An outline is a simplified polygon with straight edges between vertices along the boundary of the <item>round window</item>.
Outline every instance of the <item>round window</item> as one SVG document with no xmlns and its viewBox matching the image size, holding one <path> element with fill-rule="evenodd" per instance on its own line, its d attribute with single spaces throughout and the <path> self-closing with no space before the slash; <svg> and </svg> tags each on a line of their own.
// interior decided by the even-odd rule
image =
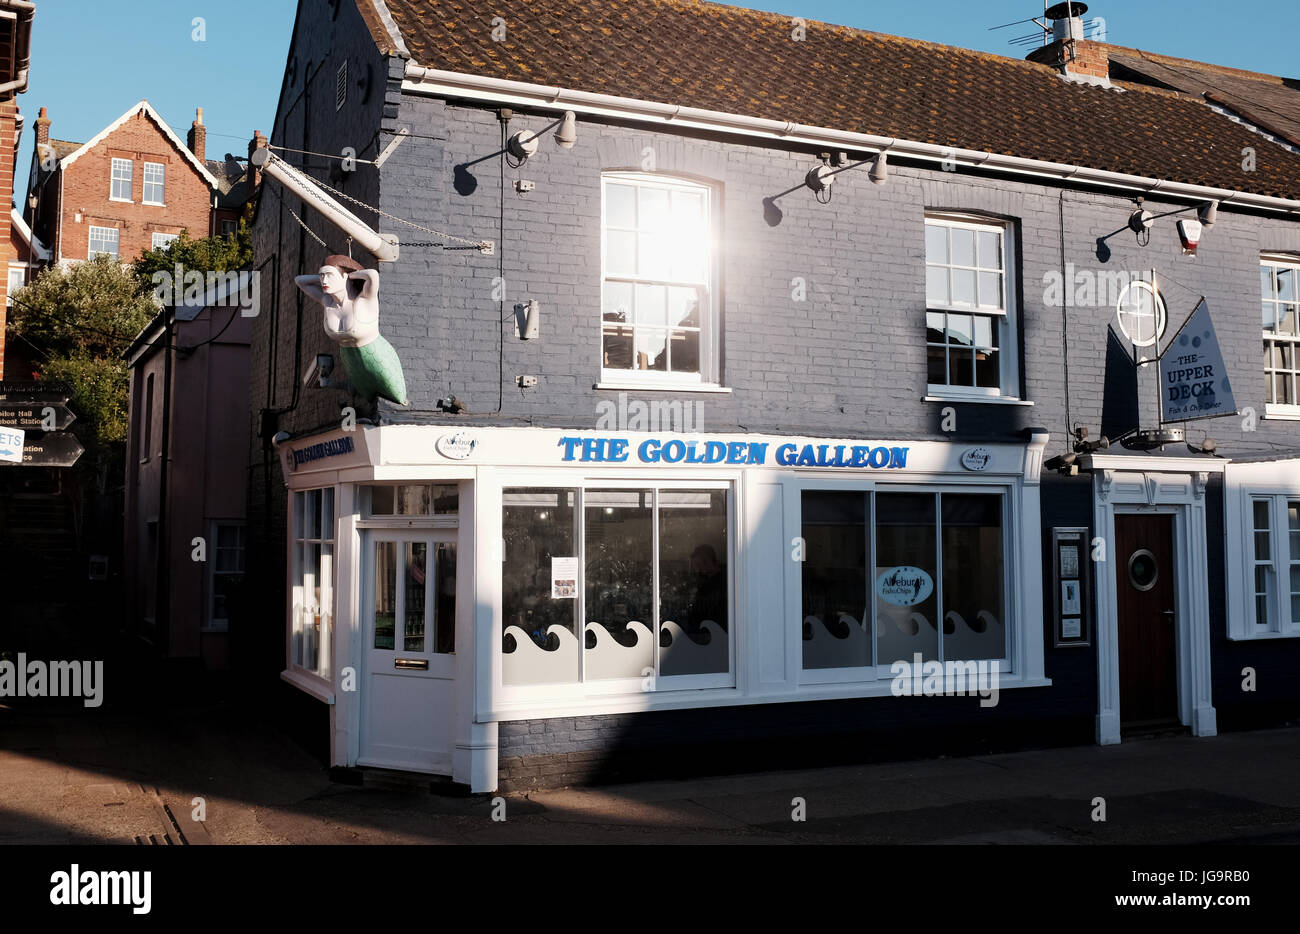
<svg viewBox="0 0 1300 934">
<path fill-rule="evenodd" d="M 1125 285 L 1120 294 L 1117 304 L 1118 322 L 1123 333 L 1135 346 L 1148 346 L 1155 343 L 1164 334 L 1166 326 L 1166 311 L 1163 299 L 1151 283 L 1141 280 L 1135 280 Z"/>
<path fill-rule="evenodd" d="M 1133 553 L 1128 562 L 1130 581 L 1135 590 L 1148 591 L 1153 588 L 1158 578 L 1159 570 L 1155 557 L 1149 550 L 1142 549 Z"/>
</svg>

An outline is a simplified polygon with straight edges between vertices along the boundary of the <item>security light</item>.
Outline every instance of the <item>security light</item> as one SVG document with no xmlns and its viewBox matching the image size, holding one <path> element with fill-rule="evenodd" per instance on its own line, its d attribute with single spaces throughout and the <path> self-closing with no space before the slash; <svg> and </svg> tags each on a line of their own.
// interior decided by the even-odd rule
<svg viewBox="0 0 1300 934">
<path fill-rule="evenodd" d="M 869 178 L 874 184 L 883 185 L 887 183 L 889 175 L 887 152 L 881 151 L 876 157 L 869 172 Z"/>
<path fill-rule="evenodd" d="M 541 134 L 554 127 L 558 127 L 554 137 L 556 142 L 561 148 L 570 149 L 576 144 L 576 116 L 573 111 L 566 111 L 560 119 L 555 121 L 539 132 L 534 132 L 523 130 L 515 132 L 507 141 L 507 151 L 514 160 L 516 165 L 520 165 L 537 152 Z"/>
<path fill-rule="evenodd" d="M 1204 228 L 1208 228 L 1214 225 L 1217 220 L 1218 201 L 1207 201 L 1198 208 L 1198 219 Z"/>
</svg>

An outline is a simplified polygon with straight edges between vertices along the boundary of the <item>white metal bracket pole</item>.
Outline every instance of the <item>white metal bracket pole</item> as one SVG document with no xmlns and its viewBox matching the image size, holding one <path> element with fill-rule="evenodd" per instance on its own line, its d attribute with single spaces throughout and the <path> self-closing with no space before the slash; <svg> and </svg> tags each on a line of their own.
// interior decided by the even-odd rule
<svg viewBox="0 0 1300 934">
<path fill-rule="evenodd" d="M 251 158 L 252 163 L 300 197 L 330 222 L 370 252 L 381 262 L 395 262 L 399 256 L 399 239 L 393 235 L 379 233 L 349 211 L 320 187 L 309 177 L 265 148 L 255 150 Z"/>
</svg>

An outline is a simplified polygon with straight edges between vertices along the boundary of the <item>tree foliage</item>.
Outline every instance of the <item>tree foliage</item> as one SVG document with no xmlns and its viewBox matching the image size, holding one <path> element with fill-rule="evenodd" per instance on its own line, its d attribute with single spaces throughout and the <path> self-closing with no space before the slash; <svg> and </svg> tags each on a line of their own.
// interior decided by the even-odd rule
<svg viewBox="0 0 1300 934">
<path fill-rule="evenodd" d="M 187 230 L 183 231 L 178 238 L 164 247 L 145 251 L 133 266 L 142 291 L 151 291 L 155 286 L 153 275 L 157 272 L 173 273 L 178 263 L 186 271 L 221 272 L 243 268 L 252 262 L 253 256 L 250 233 L 246 220 L 240 219 L 236 236 L 214 236 L 196 240 L 190 238 Z"/>
<path fill-rule="evenodd" d="M 135 272 L 107 256 L 101 255 L 68 268 L 51 267 L 14 295 L 9 319 L 14 330 L 43 354 L 38 367 L 42 378 L 66 380 L 73 389 L 71 404 L 78 416 L 78 433 L 92 443 L 104 444 L 125 441 L 127 417 L 127 369 L 121 355 L 159 310 L 150 295 L 141 292 Z"/>
</svg>

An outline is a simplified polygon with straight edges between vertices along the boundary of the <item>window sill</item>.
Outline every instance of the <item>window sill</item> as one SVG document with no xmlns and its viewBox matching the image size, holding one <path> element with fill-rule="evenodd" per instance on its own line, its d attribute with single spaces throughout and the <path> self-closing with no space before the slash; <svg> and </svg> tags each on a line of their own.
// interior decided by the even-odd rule
<svg viewBox="0 0 1300 934">
<path fill-rule="evenodd" d="M 1291 406 L 1266 404 L 1265 417 L 1267 419 L 1300 421 L 1300 406 Z"/>
<path fill-rule="evenodd" d="M 935 403 L 954 403 L 990 405 L 1032 406 L 1036 404 L 1032 401 L 1000 396 L 963 396 L 927 395 L 922 398 L 922 402 Z"/>
<path fill-rule="evenodd" d="M 1300 628 L 1295 628 L 1288 632 L 1264 631 L 1256 633 L 1229 632 L 1228 637 L 1230 641 L 1238 641 L 1242 642 L 1284 639 L 1300 639 Z"/>
<path fill-rule="evenodd" d="M 136 204 L 132 199 L 123 199 L 110 196 L 109 201 L 111 202 L 129 204 Z"/>
<path fill-rule="evenodd" d="M 317 676 L 293 668 L 280 672 L 281 679 L 329 705 L 333 705 L 336 701 L 332 686 Z"/>
<path fill-rule="evenodd" d="M 166 207 L 165 202 L 143 201 L 140 204 L 148 206 L 155 206 Z"/>
<path fill-rule="evenodd" d="M 636 382 L 599 382 L 592 387 L 598 390 L 634 390 L 646 392 L 656 391 L 673 392 L 717 393 L 729 394 L 733 392 L 732 387 L 725 387 L 715 383 L 686 384 L 680 383 Z"/>
</svg>

